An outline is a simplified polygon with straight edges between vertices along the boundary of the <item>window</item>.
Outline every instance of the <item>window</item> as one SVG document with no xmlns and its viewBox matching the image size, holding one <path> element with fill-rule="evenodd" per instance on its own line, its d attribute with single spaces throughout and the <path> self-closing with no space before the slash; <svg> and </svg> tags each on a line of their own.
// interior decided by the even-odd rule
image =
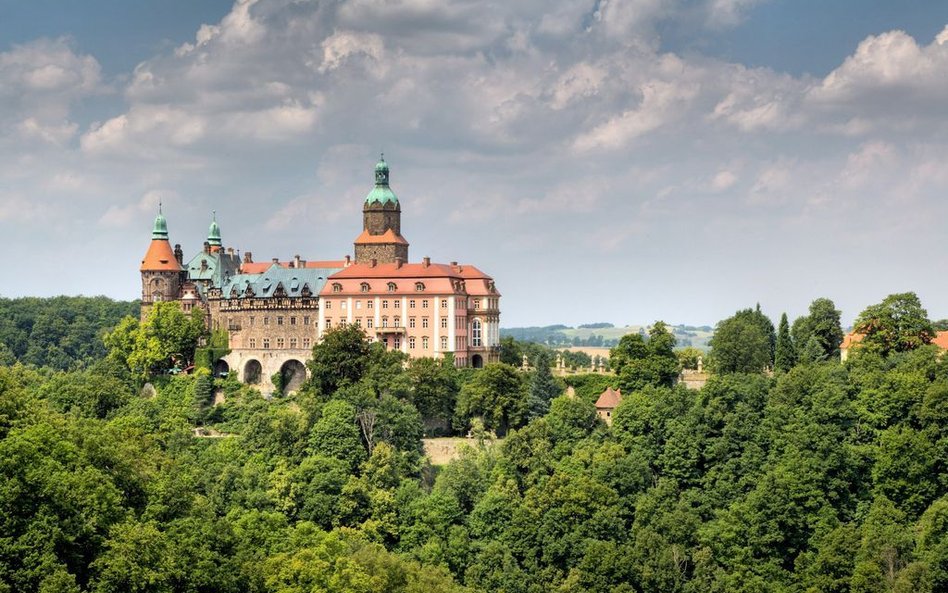
<svg viewBox="0 0 948 593">
<path fill-rule="evenodd" d="M 400 327 L 400 318 L 398 317 L 394 317 L 393 320 L 393 324 L 395 328 Z"/>
<path fill-rule="evenodd" d="M 263 319 L 264 323 L 264 326 L 268 326 L 269 324 L 269 317 L 265 316 Z"/>
<path fill-rule="evenodd" d="M 360 284 L 360 291 L 364 293 L 366 293 L 370 291 L 370 286 L 368 283 L 364 282 Z"/>
<path fill-rule="evenodd" d="M 446 317 L 442 317 L 441 320 L 441 328 L 443 329 L 447 329 L 448 325 L 448 318 Z"/>
<path fill-rule="evenodd" d="M 415 317 L 410 317 L 409 320 L 409 328 L 415 328 L 416 326 L 416 321 Z"/>
<path fill-rule="evenodd" d="M 356 318 L 355 320 L 355 324 L 356 326 L 361 328 L 362 326 L 362 319 L 360 318 Z"/>
<path fill-rule="evenodd" d="M 416 305 L 416 301 L 414 299 L 410 299 L 412 300 L 409 300 L 409 307 L 410 309 L 414 309 Z"/>
<path fill-rule="evenodd" d="M 326 300 L 325 305 L 325 309 L 329 310 L 331 307 L 332 301 L 328 300 Z"/>
<path fill-rule="evenodd" d="M 249 324 L 250 326 L 254 326 L 254 322 L 255 318 L 252 316 L 250 316 L 249 319 Z"/>
<path fill-rule="evenodd" d="M 254 349 L 256 348 L 256 342 L 255 338 L 250 338 L 249 341 L 249 348 Z"/>
<path fill-rule="evenodd" d="M 347 301 L 343 300 L 342 302 L 341 300 L 340 306 L 342 310 L 346 310 L 347 308 Z"/>
<path fill-rule="evenodd" d="M 303 348 L 310 348 L 311 346 L 311 339 L 309 338 L 303 338 L 302 341 Z"/>
<path fill-rule="evenodd" d="M 448 340 L 447 336 L 442 336 L 441 339 L 441 348 L 442 350 L 446 350 L 448 346 Z"/>
<path fill-rule="evenodd" d="M 422 320 L 422 328 L 428 328 L 429 326 L 429 320 L 427 317 L 423 317 Z"/>
<path fill-rule="evenodd" d="M 325 322 L 325 329 L 331 329 L 332 325 L 332 320 L 330 319 L 326 319 Z"/>
<path fill-rule="evenodd" d="M 297 325 L 297 319 L 295 316 L 291 316 L 290 319 L 290 325 L 293 326 Z"/>
<path fill-rule="evenodd" d="M 415 285 L 415 290 L 419 292 L 424 291 L 425 287 L 424 283 L 420 282 L 416 282 Z"/>
<path fill-rule="evenodd" d="M 471 343 L 473 347 L 480 347 L 482 344 L 482 328 L 481 323 L 479 319 L 473 319 L 471 326 Z"/>
<path fill-rule="evenodd" d="M 387 288 L 388 292 L 394 292 L 397 290 L 397 286 L 394 282 L 390 282 L 387 284 Z"/>
<path fill-rule="evenodd" d="M 427 336 L 423 336 L 422 339 L 422 349 L 428 350 L 429 346 L 429 339 Z"/>
<path fill-rule="evenodd" d="M 277 319 L 277 325 L 280 326 L 284 325 L 284 317 L 282 316 L 278 316 Z"/>
<path fill-rule="evenodd" d="M 446 299 L 442 299 L 441 302 L 441 308 L 447 308 L 448 306 L 448 300 Z"/>
<path fill-rule="evenodd" d="M 290 338 L 289 341 L 289 347 L 292 349 L 296 349 L 298 346 L 298 342 L 297 338 Z"/>
<path fill-rule="evenodd" d="M 284 338 L 280 337 L 276 339 L 276 345 L 277 349 L 283 349 L 285 344 L 285 342 Z"/>
<path fill-rule="evenodd" d="M 366 321 L 366 326 L 368 329 L 372 329 L 374 325 L 374 320 L 371 318 L 367 318 Z"/>
<path fill-rule="evenodd" d="M 386 317 L 382 317 L 381 320 L 381 327 L 383 328 L 387 328 L 388 326 L 388 318 Z"/>
<path fill-rule="evenodd" d="M 303 319 L 303 324 L 306 325 L 310 325 L 310 317 L 308 316 L 304 316 Z"/>
<path fill-rule="evenodd" d="M 416 345 L 416 338 L 414 337 L 409 337 L 408 344 L 409 349 L 415 349 Z"/>
<path fill-rule="evenodd" d="M 262 341 L 263 350 L 264 349 L 269 349 L 270 347 L 270 341 L 268 338 L 264 338 Z"/>
<path fill-rule="evenodd" d="M 427 299 L 423 299 L 422 302 L 422 308 L 427 310 L 429 301 Z"/>
<path fill-rule="evenodd" d="M 332 288 L 332 292 L 334 293 L 338 293 L 342 291 L 342 285 L 339 283 L 333 283 Z"/>
<path fill-rule="evenodd" d="M 472 308 L 476 310 L 479 309 L 480 303 L 479 299 L 474 299 L 472 302 Z"/>
<path fill-rule="evenodd" d="M 401 301 L 399 300 L 394 300 L 393 303 L 393 307 L 396 308 L 400 308 L 400 305 Z"/>
<path fill-rule="evenodd" d="M 369 309 L 373 309 L 374 307 L 374 301 L 370 300 L 369 299 L 366 303 L 366 307 Z"/>
<path fill-rule="evenodd" d="M 361 310 L 361 304 L 362 304 L 361 300 L 356 300 L 355 303 L 355 309 L 359 310 L 360 308 Z"/>
<path fill-rule="evenodd" d="M 394 339 L 393 349 L 400 349 L 401 345 L 401 341 L 400 337 L 396 336 Z"/>
</svg>

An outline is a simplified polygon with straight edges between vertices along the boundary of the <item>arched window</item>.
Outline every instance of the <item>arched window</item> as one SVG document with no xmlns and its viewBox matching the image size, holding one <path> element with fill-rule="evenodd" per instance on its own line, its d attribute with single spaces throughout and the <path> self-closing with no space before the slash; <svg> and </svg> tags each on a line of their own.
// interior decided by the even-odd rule
<svg viewBox="0 0 948 593">
<path fill-rule="evenodd" d="M 394 292 L 397 290 L 397 286 L 394 282 L 390 282 L 387 284 L 387 288 L 389 292 Z"/>
<path fill-rule="evenodd" d="M 423 282 L 416 282 L 415 285 L 415 290 L 419 292 L 421 292 L 425 290 L 425 286 Z"/>
<path fill-rule="evenodd" d="M 369 292 L 370 290 L 370 286 L 367 282 L 362 282 L 360 285 L 360 291 L 364 293 Z"/>
<path fill-rule="evenodd" d="M 337 293 L 341 292 L 343 286 L 339 283 L 333 283 L 332 287 L 332 291 L 333 293 Z"/>
<path fill-rule="evenodd" d="M 472 322 L 471 329 L 471 343 L 473 347 L 480 347 L 482 344 L 482 328 L 480 320 L 475 318 Z"/>
</svg>

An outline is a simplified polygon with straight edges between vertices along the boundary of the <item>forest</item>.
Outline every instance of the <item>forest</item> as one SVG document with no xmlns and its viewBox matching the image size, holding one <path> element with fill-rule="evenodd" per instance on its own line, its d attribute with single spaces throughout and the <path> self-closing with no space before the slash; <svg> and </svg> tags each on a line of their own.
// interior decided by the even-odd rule
<svg viewBox="0 0 948 593">
<path fill-rule="evenodd" d="M 146 320 L 116 315 L 126 304 L 67 302 L 33 305 L 18 318 L 4 317 L 0 371 L 0 591 L 83 592 L 597 592 L 934 592 L 948 590 L 948 369 L 935 340 L 935 328 L 915 294 L 903 292 L 868 307 L 855 320 L 862 339 L 843 364 L 839 361 L 840 313 L 829 299 L 815 299 L 807 315 L 775 325 L 757 306 L 717 323 L 708 364 L 713 374 L 701 390 L 688 390 L 675 382 L 684 361 L 665 323 L 623 338 L 609 356 L 614 375 L 570 376 L 573 397 L 549 371 L 550 353 L 538 345 L 505 340 L 504 361 L 476 371 L 429 359 L 411 360 L 368 342 L 356 327 L 335 328 L 313 350 L 307 383 L 297 392 L 268 399 L 232 377 L 216 378 L 200 365 L 193 374 L 168 374 L 177 357 L 193 360 L 207 338 L 199 322 L 170 304 L 153 308 Z M 64 343 L 77 319 L 99 341 L 51 358 L 28 358 L 40 314 L 66 324 L 43 347 Z M 471 438 L 457 461 L 434 468 L 424 458 L 420 439 L 436 426 Z M 606 385 L 621 388 L 624 396 L 609 426 L 598 418 L 593 402 Z M 525 373 L 513 366 L 526 353 L 534 370 Z"/>
</svg>

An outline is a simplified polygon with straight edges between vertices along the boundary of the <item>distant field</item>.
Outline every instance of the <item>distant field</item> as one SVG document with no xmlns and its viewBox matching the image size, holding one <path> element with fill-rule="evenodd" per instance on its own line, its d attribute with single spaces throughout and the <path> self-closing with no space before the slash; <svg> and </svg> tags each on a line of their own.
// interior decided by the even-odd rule
<svg viewBox="0 0 948 593">
<path fill-rule="evenodd" d="M 620 327 L 592 328 L 575 328 L 559 326 L 516 328 L 501 328 L 501 335 L 512 336 L 519 340 L 543 343 L 556 347 L 574 346 L 592 356 L 592 350 L 597 350 L 601 347 L 608 349 L 612 342 L 617 342 L 624 335 L 647 330 L 647 326 L 637 325 L 631 325 Z M 704 350 L 708 350 L 708 342 L 713 334 L 711 326 L 699 327 L 678 325 L 670 326 L 676 338 L 678 347 L 692 346 Z M 603 345 L 587 343 L 594 336 L 602 337 Z M 573 340 L 582 340 L 584 344 L 575 344 Z"/>
</svg>

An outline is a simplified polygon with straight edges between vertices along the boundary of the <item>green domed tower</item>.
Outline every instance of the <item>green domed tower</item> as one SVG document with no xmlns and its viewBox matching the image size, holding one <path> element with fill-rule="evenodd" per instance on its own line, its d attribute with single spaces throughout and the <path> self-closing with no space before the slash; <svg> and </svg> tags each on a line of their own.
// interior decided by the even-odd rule
<svg viewBox="0 0 948 593">
<path fill-rule="evenodd" d="M 363 231 L 354 243 L 355 257 L 356 262 L 363 263 L 375 260 L 379 263 L 393 263 L 399 259 L 404 263 L 408 260 L 408 243 L 400 234 L 400 219 L 401 211 L 398 199 L 389 186 L 390 170 L 383 155 L 375 167 L 375 185 L 365 199 L 363 211 Z"/>
<path fill-rule="evenodd" d="M 208 244 L 213 252 L 221 249 L 222 244 L 222 240 L 220 228 L 216 220 L 216 211 L 214 211 L 212 215 L 212 221 L 210 225 L 207 240 Z"/>
</svg>

